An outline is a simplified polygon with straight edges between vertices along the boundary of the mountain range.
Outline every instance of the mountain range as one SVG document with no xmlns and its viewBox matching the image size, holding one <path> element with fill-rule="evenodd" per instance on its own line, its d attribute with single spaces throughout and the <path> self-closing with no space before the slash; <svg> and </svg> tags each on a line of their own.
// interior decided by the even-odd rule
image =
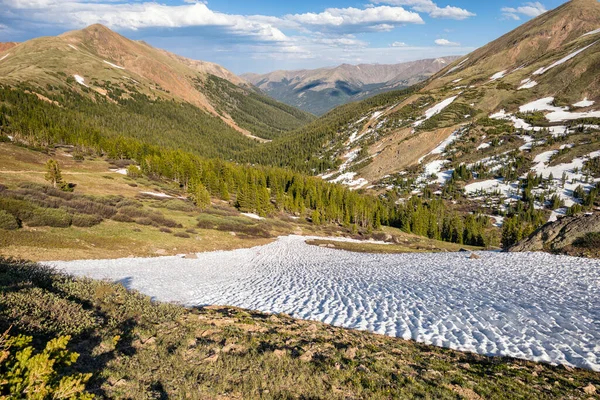
<svg viewBox="0 0 600 400">
<path fill-rule="evenodd" d="M 389 65 L 369 64 L 352 65 L 346 64 L 335 67 L 310 70 L 282 71 L 276 71 L 265 74 L 255 74 L 251 73 L 240 75 L 245 79 L 259 88 L 267 94 L 279 101 L 317 115 L 321 115 L 340 105 L 359 100 L 387 91 L 408 87 L 427 79 L 454 61 L 458 57 L 444 57 Z"/>
</svg>

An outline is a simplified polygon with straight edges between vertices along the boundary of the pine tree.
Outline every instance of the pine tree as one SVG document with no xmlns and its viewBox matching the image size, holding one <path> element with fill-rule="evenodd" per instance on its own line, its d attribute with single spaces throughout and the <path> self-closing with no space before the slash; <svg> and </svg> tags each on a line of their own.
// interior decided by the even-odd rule
<svg viewBox="0 0 600 400">
<path fill-rule="evenodd" d="M 45 180 L 51 183 L 55 189 L 56 188 L 62 186 L 63 182 L 62 176 L 61 172 L 60 167 L 57 161 L 51 158 L 46 164 L 46 169 Z"/>
</svg>

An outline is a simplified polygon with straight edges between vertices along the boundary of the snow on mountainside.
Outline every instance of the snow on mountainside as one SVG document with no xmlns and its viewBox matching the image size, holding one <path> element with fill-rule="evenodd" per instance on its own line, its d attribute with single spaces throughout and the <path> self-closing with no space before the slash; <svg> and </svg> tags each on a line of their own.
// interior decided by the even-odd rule
<svg viewBox="0 0 600 400">
<path fill-rule="evenodd" d="M 316 114 L 322 114 L 337 106 L 353 101 L 359 100 L 386 91 L 411 86 L 430 77 L 454 61 L 458 57 L 444 57 L 435 59 L 422 60 L 391 65 L 367 64 L 353 65 L 345 64 L 335 67 L 310 70 L 284 71 L 276 71 L 265 74 L 245 74 L 241 76 L 278 100 Z"/>
<path fill-rule="evenodd" d="M 324 174 L 323 179 L 336 180 L 343 174 L 352 173 L 352 178 L 339 181 L 353 186 L 381 191 L 396 191 L 401 198 L 426 192 L 451 197 L 458 193 L 494 212 L 503 212 L 512 202 L 523 198 L 523 181 L 531 174 L 543 176 L 541 183 L 536 179 L 533 189 L 535 208 L 548 208 L 550 199 L 557 196 L 553 204 L 551 219 L 566 213 L 568 207 L 584 202 L 584 198 L 600 183 L 600 78 L 597 67 L 600 63 L 600 5 L 597 0 L 573 0 L 532 20 L 493 42 L 459 59 L 427 81 L 419 88 L 351 119 L 339 133 L 341 142 L 346 143 L 337 153 L 344 167 Z"/>
</svg>

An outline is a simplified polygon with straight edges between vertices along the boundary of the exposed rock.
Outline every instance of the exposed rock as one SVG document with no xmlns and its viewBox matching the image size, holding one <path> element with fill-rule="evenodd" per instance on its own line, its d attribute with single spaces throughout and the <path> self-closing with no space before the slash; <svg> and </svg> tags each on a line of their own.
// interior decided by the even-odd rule
<svg viewBox="0 0 600 400">
<path fill-rule="evenodd" d="M 471 253 L 470 257 L 468 258 L 473 259 L 480 259 L 480 256 L 474 253 Z"/>
<path fill-rule="evenodd" d="M 511 252 L 538 251 L 546 250 L 557 251 L 567 246 L 571 245 L 586 234 L 594 232 L 600 232 L 600 213 L 585 214 L 569 217 L 565 217 L 553 222 L 546 224 L 531 235 L 508 249 Z"/>
<path fill-rule="evenodd" d="M 590 383 L 583 389 L 586 394 L 590 395 L 594 395 L 596 392 L 596 387 L 592 384 Z"/>
</svg>

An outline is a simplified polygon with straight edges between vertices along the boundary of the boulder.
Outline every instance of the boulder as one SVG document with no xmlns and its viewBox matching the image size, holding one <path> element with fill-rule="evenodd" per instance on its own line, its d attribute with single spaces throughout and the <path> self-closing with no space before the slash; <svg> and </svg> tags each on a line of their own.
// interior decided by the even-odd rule
<svg viewBox="0 0 600 400">
<path fill-rule="evenodd" d="M 507 250 L 510 252 L 515 252 L 538 251 L 546 250 L 557 251 L 567 246 L 571 245 L 579 239 L 589 233 L 600 232 L 600 213 L 596 212 L 591 214 L 583 214 L 575 216 L 561 218 L 554 222 L 551 222 L 543 226 L 527 238 L 514 245 Z"/>
</svg>

